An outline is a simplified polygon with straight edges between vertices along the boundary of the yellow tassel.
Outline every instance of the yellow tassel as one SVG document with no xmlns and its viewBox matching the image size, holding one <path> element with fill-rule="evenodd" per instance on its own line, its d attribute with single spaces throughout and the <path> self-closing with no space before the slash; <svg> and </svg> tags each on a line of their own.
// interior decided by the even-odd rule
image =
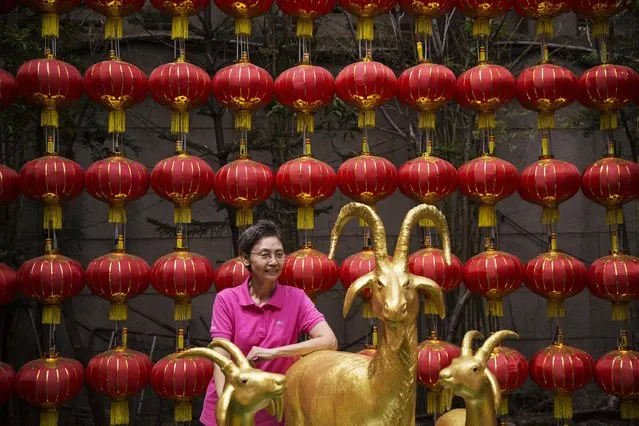
<svg viewBox="0 0 639 426">
<path fill-rule="evenodd" d="M 191 223 L 192 216 L 191 215 L 191 207 L 188 205 L 176 205 L 174 209 L 174 223 Z"/>
<path fill-rule="evenodd" d="M 171 117 L 171 134 L 189 133 L 189 113 L 186 111 L 173 111 Z"/>
<path fill-rule="evenodd" d="M 251 208 L 241 208 L 236 211 L 236 226 L 241 227 L 245 227 L 249 226 L 253 224 L 253 212 Z"/>
<path fill-rule="evenodd" d="M 58 413 L 57 408 L 45 408 L 40 411 L 40 426 L 58 426 Z"/>
<path fill-rule="evenodd" d="M 629 317 L 629 302 L 612 302 L 612 321 L 626 321 Z"/>
<path fill-rule="evenodd" d="M 297 221 L 297 229 L 314 229 L 314 208 L 311 206 L 299 206 L 297 212 L 298 212 Z"/>
<path fill-rule="evenodd" d="M 42 18 L 42 29 L 41 33 L 42 37 L 48 37 L 59 38 L 59 18 L 57 14 L 51 13 L 45 13 Z"/>
<path fill-rule="evenodd" d="M 375 110 L 360 110 L 358 116 L 358 128 L 371 128 L 375 127 Z"/>
<path fill-rule="evenodd" d="M 110 306 L 109 317 L 110 320 L 119 321 L 123 321 L 128 319 L 128 314 L 127 307 L 125 302 L 111 302 Z"/>
<path fill-rule="evenodd" d="M 60 324 L 60 305 L 44 305 L 42 308 L 42 324 Z"/>
<path fill-rule="evenodd" d="M 609 19 L 605 17 L 595 17 L 593 24 L 593 35 L 595 38 L 608 37 L 609 35 Z"/>
<path fill-rule="evenodd" d="M 435 227 L 434 221 L 433 223 L 432 220 L 428 219 L 420 219 L 419 222 L 419 226 L 422 227 L 426 228 Z"/>
<path fill-rule="evenodd" d="M 563 300 L 548 300 L 547 305 L 547 318 L 562 318 L 566 316 L 565 304 Z"/>
<path fill-rule="evenodd" d="M 251 114 L 250 111 L 244 110 L 240 110 L 235 112 L 234 125 L 236 129 L 243 129 L 249 131 L 251 130 L 252 126 Z"/>
<path fill-rule="evenodd" d="M 472 37 L 485 36 L 490 36 L 490 18 L 478 17 L 474 18 L 472 28 Z"/>
<path fill-rule="evenodd" d="M 111 400 L 110 415 L 110 425 L 129 425 L 129 410 L 128 399 L 122 400 Z"/>
<path fill-rule="evenodd" d="M 497 413 L 499 416 L 504 416 L 508 415 L 508 396 L 502 394 L 500 401 L 500 404 L 498 408 Z"/>
<path fill-rule="evenodd" d="M 303 133 L 305 129 L 309 133 L 314 133 L 314 122 L 313 115 L 308 113 L 299 113 L 296 120 L 297 128 L 297 133 Z"/>
<path fill-rule="evenodd" d="M 44 221 L 43 229 L 62 229 L 62 207 L 58 204 L 46 204 L 44 207 Z"/>
<path fill-rule="evenodd" d="M 621 419 L 626 420 L 631 420 L 639 418 L 639 400 L 635 399 L 622 399 L 620 404 L 621 414 Z"/>
<path fill-rule="evenodd" d="M 543 111 L 538 114 L 537 125 L 537 129 L 554 129 L 556 126 L 554 114 L 554 111 Z"/>
<path fill-rule="evenodd" d="M 542 213 L 542 223 L 545 224 L 553 224 L 559 221 L 560 216 L 558 207 L 553 207 L 555 208 L 543 208 Z"/>
<path fill-rule="evenodd" d="M 573 415 L 572 410 L 572 400 L 570 394 L 558 394 L 554 396 L 554 417 L 560 419 L 571 419 Z"/>
<path fill-rule="evenodd" d="M 362 18 L 358 18 L 357 29 L 357 34 L 356 36 L 357 40 L 373 41 L 374 37 L 374 22 L 372 18 L 360 17 Z"/>
<path fill-rule="evenodd" d="M 552 18 L 546 17 L 540 17 L 537 21 L 537 26 L 536 30 L 537 38 L 545 37 L 549 38 L 553 36 L 553 25 Z"/>
<path fill-rule="evenodd" d="M 423 130 L 424 129 L 434 129 L 436 122 L 436 117 L 434 112 L 430 111 L 424 111 L 420 110 L 418 113 L 418 128 Z"/>
<path fill-rule="evenodd" d="M 109 111 L 108 120 L 108 133 L 124 133 L 126 125 L 126 112 L 123 110 L 115 110 Z"/>
<path fill-rule="evenodd" d="M 192 407 L 190 402 L 177 402 L 175 406 L 174 419 L 177 422 L 190 422 L 192 419 Z"/>
<path fill-rule="evenodd" d="M 236 18 L 235 23 L 235 34 L 238 35 L 250 36 L 250 35 L 252 31 L 252 27 L 251 20 L 247 18 Z"/>
<path fill-rule="evenodd" d="M 110 205 L 109 208 L 109 223 L 127 223 L 127 219 L 126 210 L 124 206 L 120 206 Z"/>
<path fill-rule="evenodd" d="M 364 300 L 362 304 L 362 312 L 363 318 L 370 319 L 370 318 L 374 318 L 371 302 L 367 300 Z"/>
<path fill-rule="evenodd" d="M 189 299 L 184 300 L 179 300 L 175 302 L 174 315 L 174 321 L 185 321 L 191 319 L 191 303 Z"/>
<path fill-rule="evenodd" d="M 497 225 L 496 211 L 494 205 L 485 205 L 483 204 L 479 206 L 479 212 L 478 227 L 493 227 Z"/>
<path fill-rule="evenodd" d="M 313 21 L 308 18 L 299 17 L 297 21 L 296 30 L 296 36 L 300 38 L 311 38 L 313 35 Z"/>
<path fill-rule="evenodd" d="M 174 16 L 172 20 L 172 40 L 179 39 L 189 39 L 189 18 L 186 16 Z"/>
<path fill-rule="evenodd" d="M 607 130 L 616 129 L 618 125 L 617 118 L 617 111 L 602 111 L 600 117 L 600 130 Z"/>
<path fill-rule="evenodd" d="M 494 111 L 480 111 L 478 118 L 478 125 L 479 129 L 494 128 L 496 127 L 496 121 Z"/>
<path fill-rule="evenodd" d="M 503 317 L 503 303 L 502 299 L 488 299 L 487 303 L 488 311 L 488 316 L 497 317 Z"/>
<path fill-rule="evenodd" d="M 620 224 L 624 224 L 624 216 L 623 209 L 620 205 L 615 207 L 609 208 L 606 209 L 606 224 L 611 225 Z"/>
<path fill-rule="evenodd" d="M 427 390 L 427 397 L 426 410 L 427 414 L 434 414 L 442 412 L 440 409 L 441 400 L 439 391 L 435 391 Z"/>
<path fill-rule="evenodd" d="M 47 126 L 57 128 L 59 125 L 59 115 L 57 110 L 53 109 L 44 108 L 41 112 L 41 120 L 40 124 L 42 128 Z"/>
<path fill-rule="evenodd" d="M 123 26 L 121 17 L 113 16 L 108 16 L 106 19 L 104 31 L 104 39 L 121 39 L 123 36 Z"/>
<path fill-rule="evenodd" d="M 438 313 L 436 306 L 431 298 L 427 297 L 424 301 L 424 313 L 426 314 L 437 315 Z"/>
<path fill-rule="evenodd" d="M 419 36 L 430 36 L 433 34 L 432 19 L 430 16 L 418 15 L 415 21 L 415 34 Z"/>
</svg>

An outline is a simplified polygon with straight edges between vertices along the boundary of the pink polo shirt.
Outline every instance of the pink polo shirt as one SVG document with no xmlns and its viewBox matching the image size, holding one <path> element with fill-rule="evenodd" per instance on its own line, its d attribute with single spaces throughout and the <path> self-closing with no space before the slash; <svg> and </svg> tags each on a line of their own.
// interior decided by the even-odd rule
<svg viewBox="0 0 639 426">
<path fill-rule="evenodd" d="M 270 301 L 259 308 L 249 294 L 248 279 L 239 286 L 224 290 L 217 295 L 213 307 L 211 327 L 211 338 L 219 337 L 231 340 L 246 356 L 253 346 L 272 348 L 298 343 L 298 336 L 302 333 L 308 333 L 319 323 L 325 319 L 305 293 L 300 289 L 276 283 L 275 289 Z M 218 399 L 214 383 L 212 379 L 208 387 L 200 420 L 205 426 L 216 426 L 215 409 Z M 278 358 L 257 364 L 261 370 L 284 374 L 296 359 L 292 358 Z M 284 422 L 278 422 L 264 409 L 256 413 L 255 426 L 284 425 Z"/>
</svg>

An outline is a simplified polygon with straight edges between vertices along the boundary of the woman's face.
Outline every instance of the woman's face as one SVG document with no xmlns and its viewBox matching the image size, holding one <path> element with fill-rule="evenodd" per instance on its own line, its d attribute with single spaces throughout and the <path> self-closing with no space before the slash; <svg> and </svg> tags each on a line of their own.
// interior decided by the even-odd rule
<svg viewBox="0 0 639 426">
<path fill-rule="evenodd" d="M 272 236 L 260 239 L 254 246 L 248 257 L 243 259 L 245 265 L 250 267 L 253 278 L 261 282 L 275 282 L 281 273 L 285 254 L 282 243 L 277 237 Z"/>
</svg>

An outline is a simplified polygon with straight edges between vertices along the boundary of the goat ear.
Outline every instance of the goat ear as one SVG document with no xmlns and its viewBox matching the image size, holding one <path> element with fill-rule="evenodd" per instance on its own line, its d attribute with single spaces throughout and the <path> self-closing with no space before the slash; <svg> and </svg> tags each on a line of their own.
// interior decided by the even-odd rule
<svg viewBox="0 0 639 426">
<path fill-rule="evenodd" d="M 413 288 L 417 290 L 426 292 L 428 296 L 433 302 L 441 319 L 445 317 L 445 307 L 443 293 L 440 286 L 436 282 L 431 279 L 424 277 L 416 275 L 410 274 L 410 278 L 412 283 Z"/>
<path fill-rule="evenodd" d="M 217 404 L 216 409 L 216 419 L 218 426 L 227 426 L 227 419 L 229 419 L 229 411 L 234 389 L 233 385 L 227 385 L 224 390 Z"/>
<path fill-rule="evenodd" d="M 345 297 L 343 308 L 343 316 L 346 317 L 355 298 L 362 290 L 366 288 L 371 286 L 375 277 L 375 272 L 371 271 L 356 280 L 351 284 L 347 290 Z"/>
<path fill-rule="evenodd" d="M 501 388 L 498 381 L 491 371 L 486 367 L 484 371 L 487 377 L 490 384 L 492 395 L 493 393 L 494 404 L 496 412 L 498 412 L 501 400 Z"/>
</svg>

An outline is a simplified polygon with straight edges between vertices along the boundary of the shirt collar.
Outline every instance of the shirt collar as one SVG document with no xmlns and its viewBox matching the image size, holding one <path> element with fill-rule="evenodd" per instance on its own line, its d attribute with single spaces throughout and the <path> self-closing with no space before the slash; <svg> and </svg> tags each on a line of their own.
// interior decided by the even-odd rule
<svg viewBox="0 0 639 426">
<path fill-rule="evenodd" d="M 284 292 L 281 288 L 281 284 L 278 282 L 276 282 L 274 291 L 272 296 L 269 301 L 265 303 L 262 307 L 267 306 L 272 306 L 279 309 L 283 307 L 285 297 Z M 248 284 L 250 277 L 248 277 L 242 284 L 242 290 L 240 293 L 240 298 L 239 302 L 241 306 L 256 306 L 255 302 L 250 295 Z"/>
</svg>

